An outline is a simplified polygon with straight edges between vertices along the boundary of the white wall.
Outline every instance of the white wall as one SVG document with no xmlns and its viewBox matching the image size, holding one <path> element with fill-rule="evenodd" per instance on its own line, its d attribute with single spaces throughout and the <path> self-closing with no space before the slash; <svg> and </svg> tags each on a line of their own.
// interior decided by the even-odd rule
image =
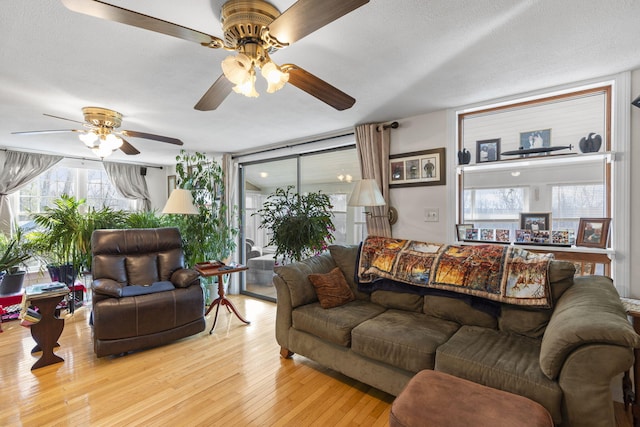
<svg viewBox="0 0 640 427">
<path fill-rule="evenodd" d="M 448 186 L 453 185 L 451 171 L 455 164 L 452 160 L 458 155 L 450 149 L 449 136 L 447 130 L 447 111 L 438 112 L 397 120 L 400 124 L 399 128 L 391 130 L 391 146 L 390 151 L 392 155 L 437 148 L 446 147 L 447 185 L 411 187 L 407 188 L 391 188 L 390 193 L 390 205 L 398 210 L 398 221 L 392 228 L 392 233 L 394 237 L 434 242 L 447 242 L 447 230 L 455 225 L 450 219 L 447 206 Z M 435 208 L 439 210 L 439 222 L 424 222 L 426 208 Z"/>
<path fill-rule="evenodd" d="M 156 210 L 159 214 L 162 210 L 167 200 L 167 181 L 168 169 L 166 166 L 161 169 L 153 167 L 148 167 L 147 170 L 146 180 L 150 195 L 152 204 L 152 210 Z"/>
<path fill-rule="evenodd" d="M 631 181 L 631 201 L 630 205 L 631 213 L 631 223 L 629 232 L 630 236 L 630 253 L 629 260 L 631 264 L 630 281 L 630 292 L 629 296 L 632 298 L 640 298 L 640 263 L 636 262 L 640 259 L 640 225 L 638 221 L 638 216 L 640 216 L 640 169 L 637 168 L 640 163 L 640 109 L 630 105 L 631 113 L 630 122 L 631 120 L 630 144 L 631 168 L 630 167 Z M 633 100 L 640 95 L 640 70 L 636 70 L 631 73 L 631 99 Z"/>
</svg>

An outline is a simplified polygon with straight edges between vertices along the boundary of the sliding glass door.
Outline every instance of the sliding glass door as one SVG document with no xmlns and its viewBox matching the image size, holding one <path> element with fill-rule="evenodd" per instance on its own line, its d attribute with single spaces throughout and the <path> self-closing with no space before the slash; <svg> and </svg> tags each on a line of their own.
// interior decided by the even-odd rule
<svg viewBox="0 0 640 427">
<path fill-rule="evenodd" d="M 269 230 L 259 229 L 261 219 L 257 213 L 267 198 L 277 188 L 285 188 L 290 185 L 294 187 L 294 191 L 305 193 L 321 191 L 330 197 L 333 208 L 333 217 L 335 244 L 357 244 L 363 239 L 365 228 L 361 208 L 353 208 L 346 205 L 354 184 L 361 179 L 355 147 L 351 146 L 346 148 L 336 149 L 258 162 L 245 163 L 240 165 L 242 189 L 241 199 L 242 207 L 242 232 L 241 245 L 243 263 L 250 268 L 244 275 L 241 292 L 261 298 L 275 301 L 276 295 L 272 280 L 275 263 L 274 254 L 275 248 L 269 246 Z"/>
</svg>

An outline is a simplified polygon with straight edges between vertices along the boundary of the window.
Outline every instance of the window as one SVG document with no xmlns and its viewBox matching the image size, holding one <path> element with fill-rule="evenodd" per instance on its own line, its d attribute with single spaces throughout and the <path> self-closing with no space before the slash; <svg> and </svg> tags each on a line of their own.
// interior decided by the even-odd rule
<svg viewBox="0 0 640 427">
<path fill-rule="evenodd" d="M 127 210 L 133 210 L 135 206 L 135 201 L 121 197 L 112 185 L 101 165 L 97 168 L 76 167 L 72 162 L 63 161 L 46 172 L 18 191 L 17 200 L 18 223 L 23 224 L 29 221 L 31 213 L 42 212 L 46 206 L 53 206 L 54 200 L 65 194 L 86 200 L 86 206 L 98 209 L 107 206 L 114 209 Z"/>
</svg>

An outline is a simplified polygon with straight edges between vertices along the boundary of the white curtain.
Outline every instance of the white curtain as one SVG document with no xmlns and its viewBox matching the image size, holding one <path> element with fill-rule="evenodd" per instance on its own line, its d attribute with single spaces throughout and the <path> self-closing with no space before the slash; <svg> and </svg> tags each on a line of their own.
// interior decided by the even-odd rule
<svg viewBox="0 0 640 427">
<path fill-rule="evenodd" d="M 12 235 L 14 219 L 10 204 L 8 199 L 8 195 L 18 190 L 62 160 L 63 156 L 56 156 L 41 154 L 21 152 L 7 151 L 5 152 L 0 152 L 0 230 L 7 235 Z"/>
<path fill-rule="evenodd" d="M 390 142 L 390 130 L 378 124 L 362 124 L 355 127 L 356 142 L 356 146 L 360 164 L 362 179 L 375 179 L 386 202 L 386 206 L 377 206 L 368 208 L 372 212 L 372 216 L 367 218 L 367 226 L 368 234 L 377 236 L 388 237 L 392 237 L 391 226 L 388 219 L 389 195 L 389 179 L 390 175 L 389 164 Z"/>
<path fill-rule="evenodd" d="M 150 195 L 145 177 L 140 174 L 140 166 L 136 165 L 107 162 L 103 162 L 104 167 L 111 182 L 119 193 L 126 198 L 140 200 L 142 203 L 142 210 L 147 211 L 151 210 L 151 202 Z"/>
</svg>

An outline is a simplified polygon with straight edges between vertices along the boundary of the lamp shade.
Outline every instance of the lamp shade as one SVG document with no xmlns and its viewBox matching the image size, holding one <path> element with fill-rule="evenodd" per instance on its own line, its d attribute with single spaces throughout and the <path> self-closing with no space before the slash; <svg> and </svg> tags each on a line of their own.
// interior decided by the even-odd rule
<svg viewBox="0 0 640 427">
<path fill-rule="evenodd" d="M 381 206 L 386 205 L 384 198 L 379 189 L 375 179 L 363 179 L 356 183 L 348 203 L 349 206 Z"/>
<path fill-rule="evenodd" d="M 174 189 L 171 194 L 163 210 L 163 214 L 198 214 L 199 212 L 194 204 L 192 195 L 189 190 L 181 189 Z"/>
</svg>

